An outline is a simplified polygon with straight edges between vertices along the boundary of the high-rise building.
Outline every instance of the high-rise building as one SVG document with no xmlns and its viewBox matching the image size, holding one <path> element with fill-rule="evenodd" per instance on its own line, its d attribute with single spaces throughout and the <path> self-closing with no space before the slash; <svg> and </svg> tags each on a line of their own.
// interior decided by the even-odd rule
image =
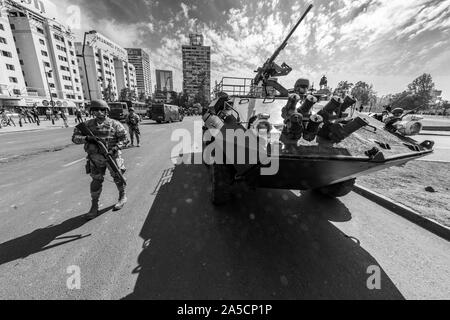
<svg viewBox="0 0 450 320">
<path fill-rule="evenodd" d="M 151 71 L 150 58 L 149 54 L 142 49 L 136 48 L 127 48 L 128 57 L 128 61 L 135 66 L 136 70 L 137 90 L 139 96 L 145 95 L 145 97 L 150 97 L 152 94 L 152 82 Z"/>
<path fill-rule="evenodd" d="M 2 50 L 0 58 L 0 71 L 4 63 L 8 72 L 4 73 L 13 84 L 9 86 L 14 94 L 22 99 L 14 106 L 28 107 L 32 106 L 45 107 L 46 101 L 53 100 L 56 106 L 65 108 L 69 110 L 83 106 L 84 100 L 74 45 L 74 35 L 67 27 L 53 19 L 49 19 L 44 15 L 45 9 L 43 2 L 35 2 L 39 10 L 27 2 L 19 3 L 18 1 L 4 0 L 0 19 L 2 26 L 0 26 L 0 34 L 4 34 L 0 40 L 0 44 L 9 45 L 9 50 Z M 4 89 L 5 76 L 0 76 Z M 19 63 L 10 63 L 17 59 Z M 16 72 L 16 77 L 11 73 Z M 17 76 L 19 71 L 22 76 Z M 8 87 L 6 91 L 11 91 Z"/>
<path fill-rule="evenodd" d="M 132 87 L 129 84 L 130 78 L 127 73 L 134 70 L 129 70 L 128 56 L 126 50 L 103 35 L 95 31 L 90 31 L 86 37 L 86 44 L 83 53 L 83 43 L 79 42 L 75 44 L 80 68 L 83 90 L 87 99 L 103 99 L 107 101 L 117 101 L 121 90 L 126 87 Z M 121 69 L 119 77 L 117 75 L 116 65 Z"/>
<path fill-rule="evenodd" d="M 203 46 L 203 36 L 200 34 L 189 34 L 190 41 L 190 45 L 186 45 L 182 46 L 183 66 L 183 92 L 188 95 L 191 102 L 201 96 L 207 101 L 209 100 L 211 88 L 211 51 L 209 46 Z"/>
<path fill-rule="evenodd" d="M 0 107 L 13 106 L 19 100 L 21 95 L 26 95 L 26 87 L 18 54 L 16 48 L 12 32 L 9 21 L 8 16 L 2 12 L 0 12 L 0 98 L 1 96 Z"/>
<path fill-rule="evenodd" d="M 136 76 L 136 71 L 134 65 L 126 61 L 115 59 L 116 79 L 117 83 L 117 87 L 119 91 L 119 97 L 121 94 L 122 90 L 127 89 L 131 90 L 129 91 L 134 93 L 138 99 L 138 94 Z"/>
<path fill-rule="evenodd" d="M 173 85 L 173 73 L 172 71 L 164 70 L 156 70 L 156 80 L 157 84 L 156 89 L 158 91 L 173 91 L 174 86 Z"/>
</svg>

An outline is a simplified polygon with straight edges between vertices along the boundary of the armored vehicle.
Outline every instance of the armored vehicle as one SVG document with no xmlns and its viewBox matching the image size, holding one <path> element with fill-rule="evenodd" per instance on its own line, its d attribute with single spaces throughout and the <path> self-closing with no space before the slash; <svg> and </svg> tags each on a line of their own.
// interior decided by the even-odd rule
<svg viewBox="0 0 450 320">
<path fill-rule="evenodd" d="M 217 205 L 224 204 L 229 201 L 234 183 L 243 182 L 253 187 L 296 190 L 314 190 L 332 197 L 342 197 L 351 192 L 358 177 L 394 166 L 401 166 L 408 162 L 432 154 L 434 143 L 430 141 L 418 142 L 409 137 L 420 132 L 421 122 L 405 121 L 401 118 L 390 117 L 389 121 L 382 122 L 370 116 L 360 113 L 356 109 L 356 99 L 351 96 L 339 97 L 335 96 L 327 101 L 321 101 L 324 94 L 310 91 L 309 80 L 299 78 L 293 90 L 286 90 L 275 78 L 291 73 L 292 69 L 284 63 L 281 67 L 275 63 L 275 59 L 287 44 L 288 40 L 312 7 L 310 6 L 283 44 L 258 72 L 256 79 L 224 78 L 215 88 L 213 101 L 203 116 L 204 126 L 204 160 L 210 169 L 212 184 L 212 202 Z"/>
</svg>

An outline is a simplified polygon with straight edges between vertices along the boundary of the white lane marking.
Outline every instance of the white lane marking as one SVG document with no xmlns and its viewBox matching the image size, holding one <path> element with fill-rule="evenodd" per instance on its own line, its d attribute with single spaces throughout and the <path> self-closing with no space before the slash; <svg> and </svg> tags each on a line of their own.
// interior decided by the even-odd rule
<svg viewBox="0 0 450 320">
<path fill-rule="evenodd" d="M 80 159 L 71 163 L 67 164 L 63 166 L 64 168 L 69 167 L 78 163 L 84 160 L 85 160 L 85 158 L 81 158 L 83 159 Z"/>
</svg>

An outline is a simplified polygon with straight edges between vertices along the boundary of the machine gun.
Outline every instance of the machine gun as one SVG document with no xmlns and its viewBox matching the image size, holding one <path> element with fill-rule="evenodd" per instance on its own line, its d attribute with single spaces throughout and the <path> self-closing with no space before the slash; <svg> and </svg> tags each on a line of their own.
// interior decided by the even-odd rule
<svg viewBox="0 0 450 320">
<path fill-rule="evenodd" d="M 287 97 L 289 94 L 288 90 L 276 81 L 269 78 L 276 77 L 285 76 L 289 74 L 293 69 L 285 63 L 280 66 L 274 62 L 283 50 L 285 49 L 291 37 L 313 7 L 311 3 L 306 11 L 291 31 L 287 37 L 281 45 L 275 52 L 266 62 L 262 67 L 255 71 L 257 74 L 253 81 L 254 86 L 258 86 L 262 82 L 264 87 L 270 86 L 279 92 L 280 92 L 281 96 Z"/>
<path fill-rule="evenodd" d="M 85 123 L 80 124 L 75 127 L 80 131 L 82 135 L 87 137 L 91 137 L 95 139 L 95 143 L 99 149 L 99 153 L 105 157 L 107 161 L 108 164 L 114 173 L 116 173 L 123 185 L 127 185 L 126 181 L 123 175 L 121 170 L 112 156 L 109 152 L 108 149 L 103 141 L 99 138 L 94 135 L 91 130 L 87 127 Z"/>
</svg>

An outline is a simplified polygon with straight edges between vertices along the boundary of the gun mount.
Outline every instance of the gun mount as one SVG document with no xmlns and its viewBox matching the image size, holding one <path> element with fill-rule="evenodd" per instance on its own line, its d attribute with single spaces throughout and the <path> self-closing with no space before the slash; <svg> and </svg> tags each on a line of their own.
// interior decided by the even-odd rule
<svg viewBox="0 0 450 320">
<path fill-rule="evenodd" d="M 285 76 L 289 75 L 292 70 L 290 66 L 285 63 L 283 63 L 280 67 L 275 61 L 283 50 L 285 49 L 290 39 L 299 26 L 301 24 L 313 7 L 311 3 L 306 11 L 302 16 L 278 49 L 274 53 L 266 62 L 264 65 L 256 70 L 257 74 L 254 79 L 252 83 L 256 86 L 258 86 L 262 83 L 263 88 L 272 87 L 279 92 L 281 97 L 287 97 L 289 94 L 288 90 L 286 89 L 280 84 L 271 78 Z"/>
</svg>

